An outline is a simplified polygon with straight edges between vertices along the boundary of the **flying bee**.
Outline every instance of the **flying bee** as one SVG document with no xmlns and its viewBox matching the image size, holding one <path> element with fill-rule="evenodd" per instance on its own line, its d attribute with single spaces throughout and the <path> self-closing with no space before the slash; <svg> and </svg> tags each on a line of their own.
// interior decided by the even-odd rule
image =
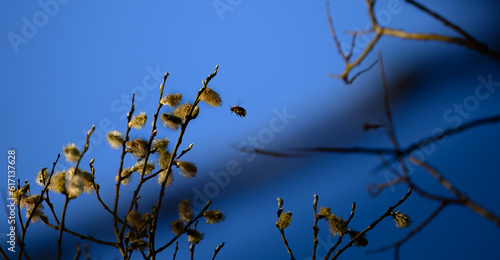
<svg viewBox="0 0 500 260">
<path fill-rule="evenodd" d="M 245 117 L 246 115 L 246 110 L 243 108 L 239 106 L 234 106 L 230 108 L 232 114 L 234 112 L 237 116 L 241 117 Z"/>
</svg>

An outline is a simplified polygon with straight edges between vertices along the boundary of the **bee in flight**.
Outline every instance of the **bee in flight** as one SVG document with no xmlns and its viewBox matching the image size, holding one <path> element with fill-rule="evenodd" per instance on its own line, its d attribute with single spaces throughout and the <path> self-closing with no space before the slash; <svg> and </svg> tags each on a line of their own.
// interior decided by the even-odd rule
<svg viewBox="0 0 500 260">
<path fill-rule="evenodd" d="M 245 117 L 246 115 L 246 110 L 243 108 L 239 106 L 234 106 L 230 108 L 232 114 L 234 112 L 237 116 L 241 117 Z"/>
</svg>

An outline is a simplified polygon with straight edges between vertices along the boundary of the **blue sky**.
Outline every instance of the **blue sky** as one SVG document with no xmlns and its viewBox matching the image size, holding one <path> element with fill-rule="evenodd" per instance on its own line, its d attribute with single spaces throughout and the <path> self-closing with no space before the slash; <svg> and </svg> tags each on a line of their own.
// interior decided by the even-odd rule
<svg viewBox="0 0 500 260">
<path fill-rule="evenodd" d="M 2 1 L 0 20 L 2 85 L 0 89 L 3 100 L 0 111 L 5 124 L 0 130 L 3 150 L 16 149 L 17 178 L 33 180 L 40 168 L 49 167 L 67 143 L 76 143 L 82 148 L 86 132 L 93 124 L 97 127 L 84 160 L 96 159 L 97 182 L 101 185 L 104 199 L 111 203 L 114 179 L 119 161 L 119 152 L 111 149 L 103 137 L 108 130 L 125 130 L 124 116 L 129 107 L 132 93 L 136 93 L 136 112 L 145 111 L 151 120 L 158 98 L 158 87 L 165 71 L 170 72 L 165 91 L 182 93 L 187 101 L 192 101 L 206 76 L 219 64 L 219 72 L 210 85 L 223 99 L 223 106 L 215 109 L 201 104 L 200 116 L 190 124 L 181 149 L 194 142 L 194 149 L 184 158 L 197 164 L 199 172 L 196 178 L 187 180 L 178 175 L 165 197 L 170 203 L 162 215 L 165 242 L 169 237 L 168 224 L 177 216 L 176 205 L 182 199 L 212 198 L 214 206 L 227 214 L 227 222 L 213 226 L 199 225 L 206 238 L 196 249 L 196 256 L 206 258 L 219 243 L 227 242 L 217 259 L 288 259 L 278 230 L 274 227 L 278 196 L 285 200 L 285 211 L 293 211 L 292 225 L 286 230 L 292 249 L 298 260 L 310 257 L 313 194 L 320 195 L 320 205 L 331 206 L 334 213 L 347 218 L 353 201 L 359 206 L 351 228 L 363 229 L 405 193 L 405 187 L 370 198 L 365 185 L 385 181 L 383 173 L 375 176 L 370 172 L 380 162 L 377 157 L 362 155 L 311 154 L 298 158 L 272 158 L 239 153 L 236 148 L 256 139 L 260 148 L 288 152 L 303 147 L 326 146 L 391 146 L 383 131 L 362 132 L 364 122 L 378 122 L 383 116 L 383 97 L 378 66 L 347 87 L 340 80 L 329 78 L 326 73 L 340 73 L 344 67 L 329 34 L 324 1 L 202 1 L 198 3 L 177 1 L 122 2 L 42 0 L 30 3 Z M 382 50 L 387 78 L 390 85 L 395 126 L 402 145 L 406 146 L 441 129 L 498 113 L 499 90 L 478 102 L 466 116 L 446 112 L 474 95 L 480 77 L 500 82 L 499 63 L 464 48 L 445 44 L 382 38 L 364 65 L 376 60 L 376 51 Z M 500 177 L 498 124 L 479 128 L 451 137 L 425 154 L 425 158 L 472 198 L 499 215 L 498 188 Z M 498 227 L 463 208 L 451 206 L 401 250 L 403 259 L 443 258 L 469 259 L 481 252 L 485 260 L 499 257 L 493 242 L 499 240 Z M 499 6 L 495 1 L 460 1 L 421 1 L 491 47 L 498 46 L 494 18 Z M 385 17 L 387 26 L 419 32 L 454 33 L 401 1 L 379 1 L 376 12 Z M 110 219 L 95 201 L 95 195 L 83 195 L 69 205 L 68 222 L 72 228 L 111 240 L 115 237 L 103 234 L 103 230 L 111 231 Z M 365 28 L 368 21 L 364 1 L 331 2 L 333 18 L 338 32 Z M 30 226 L 29 254 L 54 253 L 56 233 L 40 224 Z M 386 245 L 404 236 L 409 231 L 396 229 L 389 218 L 368 234 L 369 250 Z M 401 207 L 419 224 L 437 205 L 414 195 Z M 347 250 L 343 259 L 387 259 L 393 252 L 366 256 L 364 247 Z M 144 188 L 144 213 L 154 203 L 159 188 L 155 182 Z M 415 169 L 415 180 L 438 193 L 440 187 L 420 169 Z M 118 256 L 117 252 L 91 244 L 91 255 L 103 258 Z M 229 166 L 236 165 L 242 169 L 221 185 L 217 178 Z M 328 234 L 326 225 L 321 225 L 319 255 L 333 240 Z M 229 106 L 240 105 L 248 111 L 243 120 L 230 113 Z M 149 121 L 145 129 L 132 131 L 131 137 L 149 137 L 151 127 Z M 184 237 L 180 239 L 179 259 L 185 259 L 189 249 Z M 157 135 L 175 140 L 178 134 L 162 127 Z M 69 255 L 76 239 L 65 235 Z M 73 166 L 62 158 L 57 169 L 62 170 Z M 339 32 L 341 42 L 350 43 L 350 38 Z M 355 46 L 361 50 L 365 43 L 361 37 Z M 132 192 L 131 187 L 125 187 L 123 199 Z M 52 243 L 34 246 L 41 238 Z M 167 249 L 163 254 L 170 258 L 174 249 Z M 2 221 L 2 233 L 9 227 Z M 53 201 L 63 201 L 54 194 Z"/>
</svg>

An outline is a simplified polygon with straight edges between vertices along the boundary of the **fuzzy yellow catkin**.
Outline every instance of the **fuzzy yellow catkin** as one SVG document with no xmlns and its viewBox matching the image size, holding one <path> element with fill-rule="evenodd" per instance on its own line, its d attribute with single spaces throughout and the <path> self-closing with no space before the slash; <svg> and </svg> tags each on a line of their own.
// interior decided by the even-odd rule
<svg viewBox="0 0 500 260">
<path fill-rule="evenodd" d="M 160 117 L 160 118 L 163 122 L 163 126 L 166 128 L 170 128 L 175 131 L 176 130 L 182 125 L 182 119 L 179 117 L 173 114 L 169 113 L 163 113 Z"/>
<path fill-rule="evenodd" d="M 410 226 L 412 222 L 409 216 L 398 211 L 394 212 L 391 212 L 391 215 L 395 222 L 395 225 L 399 228 L 406 228 Z"/>
<path fill-rule="evenodd" d="M 353 243 L 354 246 L 359 246 L 363 247 L 367 246 L 368 242 L 368 241 L 366 238 L 366 234 L 363 234 L 363 235 L 357 238 Z M 349 230 L 348 232 L 349 236 L 350 234 L 351 240 L 355 238 L 360 232 L 352 230 Z"/>
<path fill-rule="evenodd" d="M 111 131 L 109 131 L 106 136 L 106 138 L 108 142 L 113 149 L 118 149 L 122 146 L 124 141 L 123 136 L 124 135 L 120 132 L 115 130 Z"/>
<path fill-rule="evenodd" d="M 329 219 L 329 228 L 330 232 L 333 236 L 337 236 L 344 235 L 347 233 L 347 221 L 342 218 L 333 214 L 332 214 Z"/>
<path fill-rule="evenodd" d="M 158 163 L 161 168 L 162 169 L 166 169 L 171 158 L 171 153 L 166 150 L 161 149 L 157 151 L 158 157 Z"/>
<path fill-rule="evenodd" d="M 153 140 L 153 143 L 152 150 L 166 149 L 169 143 L 169 139 L 170 138 L 166 137 L 162 139 L 157 139 Z"/>
<path fill-rule="evenodd" d="M 34 207 L 34 206 L 38 200 L 39 200 L 41 196 L 40 194 L 36 194 L 28 197 L 23 197 L 20 202 L 20 207 L 23 208 L 27 208 Z M 43 205 L 41 204 L 39 204 L 38 208 L 39 206 L 42 210 L 43 209 Z"/>
<path fill-rule="evenodd" d="M 55 193 L 65 193 L 66 191 L 66 172 L 58 172 L 52 176 L 51 181 L 49 187 L 50 190 Z"/>
<path fill-rule="evenodd" d="M 78 175 L 72 175 L 68 177 L 68 181 L 67 188 L 66 192 L 67 192 L 69 198 L 72 199 L 76 198 L 83 192 L 84 184 L 83 179 Z"/>
<path fill-rule="evenodd" d="M 137 161 L 135 165 L 132 167 L 133 171 L 135 171 L 142 175 L 143 173 L 144 165 L 144 161 Z M 154 162 L 150 161 L 146 164 L 146 171 L 145 175 L 147 175 L 151 173 L 155 168 Z"/>
<path fill-rule="evenodd" d="M 184 199 L 186 200 L 181 201 L 178 206 L 179 210 L 179 218 L 184 221 L 188 221 L 192 219 L 194 216 L 194 215 L 190 206 L 189 199 Z"/>
<path fill-rule="evenodd" d="M 141 214 L 139 212 L 132 210 L 127 214 L 126 219 L 131 225 L 137 228 L 140 226 L 142 218 Z"/>
<path fill-rule="evenodd" d="M 134 116 L 130 122 L 129 123 L 129 127 L 133 127 L 137 129 L 141 129 L 145 124 L 147 120 L 147 116 L 145 112 L 142 112 L 138 115 Z"/>
<path fill-rule="evenodd" d="M 171 224 L 171 232 L 177 236 L 179 236 L 183 234 L 184 232 L 184 221 L 180 220 L 174 220 Z"/>
<path fill-rule="evenodd" d="M 148 142 L 145 140 L 141 138 L 136 138 L 126 143 L 126 146 L 129 147 L 126 151 L 130 153 L 134 156 L 139 159 L 143 159 L 146 155 L 148 146 Z"/>
<path fill-rule="evenodd" d="M 122 180 L 121 179 L 121 184 L 126 185 L 130 183 L 132 175 L 133 170 L 130 168 L 126 168 L 122 170 L 121 174 Z M 119 177 L 118 174 L 115 178 L 115 181 L 117 182 L 119 181 Z"/>
<path fill-rule="evenodd" d="M 32 217 L 31 221 L 34 222 L 42 221 L 42 222 L 47 224 L 49 220 L 40 207 L 37 207 L 35 211 L 34 210 L 34 214 L 33 211 L 34 208 L 28 208 L 28 210 L 26 212 L 26 218 L 30 218 L 28 217 L 33 213 L 33 217 Z"/>
<path fill-rule="evenodd" d="M 331 215 L 331 211 L 330 207 L 324 207 L 322 206 L 319 211 L 318 215 L 320 219 L 328 219 L 330 216 Z"/>
<path fill-rule="evenodd" d="M 190 178 L 195 177 L 197 172 L 197 168 L 194 163 L 186 161 L 178 161 L 177 164 L 177 166 L 180 170 L 182 175 L 186 178 Z"/>
<path fill-rule="evenodd" d="M 75 174 L 78 175 L 80 176 L 84 184 L 84 191 L 89 194 L 93 192 L 93 188 L 94 178 L 91 173 L 88 172 L 80 169 L 77 169 L 76 173 L 75 173 L 75 169 L 76 168 L 72 167 L 68 170 L 67 174 L 70 176 L 75 175 Z"/>
<path fill-rule="evenodd" d="M 182 119 L 182 121 L 186 121 L 186 119 L 188 115 L 191 110 L 192 106 L 193 105 L 189 103 L 185 103 L 181 105 L 180 105 L 173 111 L 173 115 L 174 115 Z M 199 107 L 197 106 L 193 109 L 192 116 L 193 119 L 197 117 L 199 113 Z"/>
<path fill-rule="evenodd" d="M 292 217 L 292 212 L 285 212 L 287 213 L 282 213 L 279 217 L 278 221 L 276 223 L 276 227 L 281 230 L 283 230 L 290 225 Z"/>
<path fill-rule="evenodd" d="M 72 162 L 70 163 L 74 163 L 79 160 L 80 156 L 81 156 L 79 151 L 76 147 L 76 144 L 74 143 L 69 143 L 68 145 L 64 147 L 64 154 L 66 158 L 66 160 Z"/>
<path fill-rule="evenodd" d="M 161 99 L 160 103 L 163 105 L 167 105 L 171 107 L 175 107 L 176 106 L 181 102 L 182 98 L 182 94 L 178 93 L 174 93 L 176 94 L 168 94 L 163 98 Z"/>
<path fill-rule="evenodd" d="M 138 250 L 142 252 L 143 251 L 148 247 L 148 243 L 143 239 L 134 239 L 130 240 L 130 248 L 137 251 Z"/>
<path fill-rule="evenodd" d="M 160 185 L 164 182 L 166 177 L 167 177 L 167 172 L 166 170 L 162 170 L 164 171 L 160 172 L 158 179 L 158 184 L 160 184 Z M 168 180 L 166 181 L 166 185 L 167 187 L 171 185 L 173 183 L 174 179 L 174 177 L 172 173 L 171 173 L 169 174 L 168 175 Z"/>
<path fill-rule="evenodd" d="M 215 91 L 212 89 L 208 87 L 206 87 L 206 88 L 202 94 L 200 96 L 200 101 L 204 102 L 213 107 L 220 107 L 222 102 L 222 101 L 219 94 Z"/>
<path fill-rule="evenodd" d="M 197 244 L 204 238 L 204 234 L 201 233 L 196 230 L 190 229 L 188 229 L 186 233 L 187 233 L 188 237 L 188 243 Z"/>
<path fill-rule="evenodd" d="M 207 223 L 210 224 L 219 223 L 225 220 L 225 215 L 224 217 L 223 213 L 218 210 L 208 210 L 203 213 L 204 218 L 205 218 Z"/>
<path fill-rule="evenodd" d="M 47 182 L 49 175 L 48 171 L 47 173 L 47 168 L 43 168 L 45 169 L 40 170 L 37 176 L 36 183 L 40 186 L 44 187 L 46 182 Z"/>
</svg>

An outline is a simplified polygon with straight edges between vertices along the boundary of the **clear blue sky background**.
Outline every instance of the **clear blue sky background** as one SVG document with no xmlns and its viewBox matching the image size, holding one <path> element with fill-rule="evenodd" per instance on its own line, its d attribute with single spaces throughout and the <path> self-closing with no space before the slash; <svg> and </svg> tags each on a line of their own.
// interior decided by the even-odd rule
<svg viewBox="0 0 500 260">
<path fill-rule="evenodd" d="M 295 148 L 322 146 L 354 146 L 391 147 L 383 131 L 362 132 L 363 122 L 378 122 L 383 116 L 383 100 L 378 66 L 348 86 L 326 74 L 340 73 L 344 67 L 329 34 L 324 1 L 112 1 L 43 1 L 37 2 L 3 1 L 0 5 L 1 86 L 2 150 L 6 159 L 8 149 L 16 149 L 17 178 L 30 180 L 35 191 L 34 179 L 41 168 L 49 167 L 66 144 L 75 142 L 82 149 L 87 130 L 93 125 L 97 127 L 84 162 L 96 157 L 97 179 L 106 203 L 111 204 L 114 191 L 113 184 L 119 161 L 119 152 L 111 149 L 103 137 L 108 130 L 123 131 L 132 93 L 136 93 L 136 112 L 145 111 L 151 120 L 158 100 L 158 87 L 165 70 L 170 73 L 165 92 L 184 94 L 185 101 L 192 101 L 206 76 L 220 63 L 219 73 L 210 85 L 222 95 L 223 106 L 217 109 L 202 105 L 199 117 L 190 124 L 181 149 L 194 142 L 194 149 L 184 158 L 197 164 L 199 172 L 196 178 L 188 180 L 177 174 L 175 184 L 166 193 L 167 206 L 161 214 L 160 240 L 167 241 L 171 238 L 168 225 L 177 215 L 176 204 L 186 197 L 199 204 L 205 199 L 213 200 L 212 206 L 228 214 L 226 222 L 216 225 L 198 224 L 206 239 L 196 249 L 197 259 L 209 259 L 218 243 L 227 242 L 217 259 L 289 259 L 275 225 L 278 196 L 284 198 L 286 211 L 293 211 L 293 224 L 286 230 L 290 245 L 297 259 L 310 258 L 312 245 L 313 195 L 320 195 L 320 205 L 331 206 L 334 213 L 347 219 L 353 200 L 358 206 L 351 228 L 362 230 L 405 193 L 406 187 L 384 192 L 377 198 L 368 197 L 366 185 L 385 181 L 384 172 L 374 176 L 371 170 L 380 162 L 378 158 L 366 155 L 312 154 L 292 159 L 274 158 L 238 153 L 237 147 L 256 137 L 260 147 L 274 151 L 293 152 Z M 382 38 L 364 66 L 376 59 L 376 51 L 382 50 L 391 92 L 393 113 L 398 136 L 403 147 L 432 134 L 435 129 L 453 127 L 460 121 L 465 122 L 499 113 L 500 92 L 498 88 L 474 108 L 467 117 L 442 118 L 445 112 L 474 94 L 480 77 L 500 82 L 499 63 L 464 48 L 438 43 L 404 41 L 399 39 Z M 495 213 L 500 215 L 499 192 L 500 177 L 498 125 L 479 128 L 451 137 L 426 153 L 424 157 L 467 194 Z M 498 259 L 499 227 L 464 208 L 451 206 L 401 249 L 402 259 Z M 498 44 L 497 1 L 421 1 L 495 49 Z M 70 229 L 113 241 L 111 220 L 92 195 L 85 194 L 70 203 L 67 222 Z M 397 8 L 389 8 L 388 1 L 378 1 L 377 10 L 388 26 L 419 32 L 454 33 L 401 1 L 393 1 Z M 365 2 L 359 1 L 333 1 L 331 9 L 338 32 L 364 29 L 368 22 Z M 27 242 L 30 255 L 35 259 L 41 255 L 55 254 L 57 232 L 38 223 L 30 226 Z M 368 235 L 369 250 L 395 242 L 410 230 L 395 229 L 392 219 L 386 219 Z M 412 216 L 416 227 L 437 205 L 415 195 L 400 208 Z M 143 188 L 141 211 L 146 213 L 155 202 L 159 188 L 155 182 Z M 365 248 L 353 248 L 344 253 L 343 259 L 389 259 L 393 252 L 366 256 Z M 416 181 L 432 191 L 446 193 L 423 170 L 415 168 Z M 318 252 L 321 257 L 335 241 L 328 233 L 326 224 L 321 223 Z M 108 259 L 119 256 L 114 250 L 90 244 L 92 258 Z M 236 162 L 241 173 L 219 181 L 212 177 Z M 240 105 L 247 109 L 247 117 L 242 119 L 230 114 L 229 105 Z M 65 256 L 73 255 L 75 238 L 65 233 Z M 186 259 L 189 249 L 184 236 L 180 240 L 178 259 Z M 149 120 L 144 130 L 132 130 L 131 137 L 149 137 L 151 128 Z M 176 140 L 178 133 L 161 127 L 157 136 Z M 122 199 L 129 198 L 136 180 L 123 190 Z M 6 193 L 6 170 L 2 170 L 1 192 Z M 61 210 L 61 196 L 53 195 L 57 213 Z M 213 2 L 226 3 L 227 11 L 217 11 Z M 58 171 L 73 166 L 61 158 Z M 2 210 L 1 233 L 6 234 L 6 218 Z M 361 37 L 355 48 L 362 49 L 366 43 Z M 340 33 L 341 41 L 350 44 L 350 38 Z M 169 248 L 163 255 L 170 259 L 174 248 Z M 282 113 L 290 114 L 288 120 L 279 120 Z M 2 169 L 6 169 L 6 160 L 0 160 Z M 6 247 L 4 234 L 1 245 Z"/>
</svg>

